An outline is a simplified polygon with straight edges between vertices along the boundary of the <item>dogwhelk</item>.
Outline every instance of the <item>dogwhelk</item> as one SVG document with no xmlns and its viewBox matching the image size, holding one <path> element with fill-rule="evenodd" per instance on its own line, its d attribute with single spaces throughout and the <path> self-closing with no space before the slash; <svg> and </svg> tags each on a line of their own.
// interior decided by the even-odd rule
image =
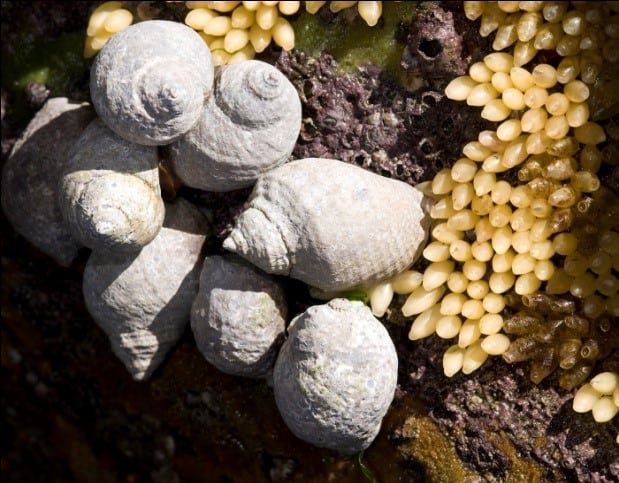
<svg viewBox="0 0 619 483">
<path fill-rule="evenodd" d="M 77 142 L 60 181 L 58 192 L 60 209 L 70 231 L 84 245 L 94 250 L 133 251 L 138 250 L 153 239 L 161 227 L 164 217 L 164 205 L 160 195 L 157 152 L 155 147 L 138 145 L 119 137 L 106 127 L 100 119 L 95 119 L 85 130 Z"/>
<path fill-rule="evenodd" d="M 331 159 L 308 158 L 287 163 L 264 174 L 258 179 L 245 210 L 240 216 L 229 237 L 224 240 L 223 247 L 239 254 L 268 273 L 288 275 L 325 291 L 347 290 L 362 284 L 371 284 L 399 273 L 414 262 L 422 249 L 426 236 L 428 218 L 424 214 L 424 197 L 420 191 L 402 182 L 382 177 L 355 166 Z"/>
<path fill-rule="evenodd" d="M 329 448 L 349 454 L 358 452 L 368 447 L 379 432 L 382 420 L 390 405 L 396 388 L 398 360 L 394 345 L 386 329 L 371 313 L 370 309 L 361 302 L 344 299 L 334 299 L 325 305 L 313 306 L 293 320 L 289 327 L 289 334 L 280 351 L 274 368 L 273 379 L 274 392 L 277 406 L 286 424 L 296 436 L 316 446 Z"/>
<path fill-rule="evenodd" d="M 207 257 L 204 262 L 200 278 L 200 290 L 192 306 L 191 319 L 191 326 L 198 348 L 207 360 L 221 371 L 229 374 L 250 377 L 265 377 L 271 372 L 279 347 L 283 341 L 287 308 L 283 290 L 273 278 L 238 257 L 232 255 L 225 257 L 217 256 Z"/>
<path fill-rule="evenodd" d="M 114 353 L 125 365 L 135 380 L 144 380 L 154 371 L 181 336 L 189 320 L 191 305 L 197 293 L 202 256 L 202 248 L 208 236 L 210 228 L 206 218 L 190 203 L 178 197 L 173 203 L 167 203 L 165 221 L 156 238 L 138 253 L 113 255 L 95 250 L 86 264 L 83 281 L 83 292 L 87 308 L 92 317 L 108 336 Z"/>
<path fill-rule="evenodd" d="M 301 103 L 295 88 L 289 80 L 273 66 L 257 60 L 249 60 L 220 67 L 217 72 L 212 96 L 208 100 L 197 125 L 178 141 L 170 146 L 170 160 L 176 174 L 185 184 L 191 187 L 209 191 L 228 191 L 251 186 L 260 174 L 287 161 L 294 148 L 301 126 Z"/>
<path fill-rule="evenodd" d="M 30 123 L 14 147 L 10 157 L 4 167 L 2 175 L 2 208 L 15 230 L 61 265 L 68 266 L 75 258 L 81 245 L 71 234 L 62 217 L 57 201 L 57 187 L 68 157 L 68 152 L 95 115 L 91 106 L 85 103 L 74 103 L 65 98 L 53 98 L 48 100 Z"/>
<path fill-rule="evenodd" d="M 133 25 L 111 37 L 97 56 L 91 69 L 90 90 L 94 107 L 108 127 L 127 140 L 143 145 L 164 145 L 178 139 L 196 124 L 212 86 L 214 71 L 210 51 L 199 35 L 187 26 L 172 21 L 152 20 Z"/>
</svg>

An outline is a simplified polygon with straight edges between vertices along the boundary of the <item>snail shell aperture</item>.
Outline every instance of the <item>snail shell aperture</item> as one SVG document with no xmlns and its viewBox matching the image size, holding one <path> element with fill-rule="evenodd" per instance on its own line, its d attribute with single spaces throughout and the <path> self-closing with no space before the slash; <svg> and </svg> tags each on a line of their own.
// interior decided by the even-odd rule
<svg viewBox="0 0 619 483">
<path fill-rule="evenodd" d="M 196 124 L 213 83 L 214 69 L 209 49 L 197 33 L 185 25 L 169 21 L 153 20 L 136 24 L 110 38 L 96 58 L 91 71 L 90 87 L 93 104 L 97 112 L 107 125 L 120 136 L 135 143 L 147 145 L 165 145 L 179 138 Z"/>
<path fill-rule="evenodd" d="M 60 210 L 73 236 L 86 246 L 94 250 L 134 251 L 149 243 L 156 235 L 162 225 L 164 217 L 164 205 L 160 195 L 157 152 L 156 147 L 134 144 L 119 137 L 106 127 L 100 119 L 96 119 L 86 128 L 76 144 L 59 183 L 58 198 Z"/>
<path fill-rule="evenodd" d="M 224 240 L 223 246 L 247 259 L 268 273 L 287 275 L 326 291 L 346 290 L 365 283 L 372 283 L 399 273 L 415 261 L 427 236 L 428 220 L 422 209 L 424 197 L 420 191 L 402 182 L 386 178 L 338 160 L 313 158 L 308 158 L 289 162 L 266 173 L 259 178 L 250 196 L 247 207 L 238 219 L 229 237 Z"/>
<path fill-rule="evenodd" d="M 188 186 L 209 191 L 227 191 L 251 186 L 260 174 L 285 162 L 294 148 L 301 126 L 301 103 L 295 88 L 289 80 L 273 66 L 257 60 L 250 60 L 220 67 L 217 73 L 212 97 L 208 100 L 197 125 L 178 141 L 170 146 L 170 159 L 176 175 Z"/>
</svg>

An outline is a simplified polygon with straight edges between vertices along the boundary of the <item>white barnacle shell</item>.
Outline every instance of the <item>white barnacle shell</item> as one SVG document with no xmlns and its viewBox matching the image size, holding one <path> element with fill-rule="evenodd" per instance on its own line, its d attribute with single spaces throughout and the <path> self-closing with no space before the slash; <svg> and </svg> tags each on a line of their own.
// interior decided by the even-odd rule
<svg viewBox="0 0 619 483">
<path fill-rule="evenodd" d="M 254 187 L 247 206 L 223 246 L 227 249 L 239 254 L 268 273 L 287 275 L 326 291 L 346 290 L 364 283 L 370 284 L 399 273 L 415 261 L 427 236 L 428 219 L 422 208 L 424 198 L 421 192 L 403 182 L 386 178 L 349 164 L 331 159 L 309 158 L 287 163 L 261 176 Z"/>
<path fill-rule="evenodd" d="M 289 327 L 289 336 L 283 344 L 274 367 L 273 382 L 276 404 L 286 424 L 296 436 L 316 446 L 329 448 L 348 454 L 356 453 L 368 447 L 379 432 L 382 420 L 393 398 L 397 382 L 398 359 L 394 345 L 386 329 L 371 313 L 370 309 L 361 302 L 344 299 L 334 299 L 325 305 L 313 306 L 293 320 Z"/>
<path fill-rule="evenodd" d="M 210 229 L 207 221 L 197 208 L 179 197 L 172 203 L 166 204 L 166 215 L 164 225 L 155 239 L 138 253 L 110 255 L 104 252 L 94 251 L 86 264 L 83 281 L 83 291 L 87 309 L 95 321 L 109 337 L 112 349 L 137 381 L 145 379 L 154 371 L 182 335 L 189 321 L 191 305 L 197 293 L 203 247 Z"/>
<path fill-rule="evenodd" d="M 294 148 L 301 126 L 301 102 L 294 86 L 283 74 L 274 67 L 262 61 L 250 60 L 220 67 L 217 73 L 212 96 L 208 101 L 197 125 L 182 138 L 171 146 L 170 159 L 176 175 L 188 186 L 209 191 L 227 191 L 251 186 L 260 174 L 285 162 Z"/>
<path fill-rule="evenodd" d="M 172 21 L 153 20 L 136 24 L 111 37 L 96 58 L 91 69 L 90 90 L 94 107 L 106 124 L 120 136 L 135 143 L 147 145 L 165 145 L 179 138 L 196 124 L 213 83 L 214 69 L 209 49 L 197 33 L 185 25 Z"/>
<path fill-rule="evenodd" d="M 85 129 L 74 148 L 59 183 L 58 202 L 62 215 L 72 235 L 84 245 L 92 249 L 120 251 L 135 251 L 147 244 L 156 236 L 164 220 L 164 205 L 160 195 L 157 152 L 155 147 L 138 145 L 119 137 L 106 127 L 101 120 L 96 119 Z"/>
</svg>

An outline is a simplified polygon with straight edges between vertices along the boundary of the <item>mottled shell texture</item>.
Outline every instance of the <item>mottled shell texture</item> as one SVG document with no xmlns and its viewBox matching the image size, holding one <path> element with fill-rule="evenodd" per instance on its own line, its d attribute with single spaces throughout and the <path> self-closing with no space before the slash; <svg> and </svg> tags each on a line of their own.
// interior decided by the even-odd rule
<svg viewBox="0 0 619 483">
<path fill-rule="evenodd" d="M 423 196 L 420 191 L 402 182 L 385 178 L 344 162 L 329 159 L 309 158 L 287 163 L 261 176 L 253 189 L 247 208 L 240 216 L 231 234 L 224 242 L 224 248 L 237 253 L 269 273 L 288 275 L 320 289 L 329 291 L 346 290 L 364 283 L 371 283 L 399 273 L 415 261 L 426 238 L 428 221 L 422 209 Z"/>
<path fill-rule="evenodd" d="M 251 186 L 260 174 L 285 162 L 292 152 L 301 128 L 301 103 L 295 88 L 289 80 L 273 66 L 257 60 L 250 60 L 221 67 L 216 76 L 213 96 L 209 99 L 197 125 L 181 139 L 171 146 L 171 160 L 175 173 L 188 186 L 209 191 L 227 191 Z"/>
<path fill-rule="evenodd" d="M 311 307 L 292 321 L 289 330 L 289 336 L 280 351 L 273 373 L 275 399 L 280 412 L 287 425 L 296 436 L 312 444 L 350 454 L 358 452 L 368 447 L 379 432 L 382 420 L 393 398 L 397 382 L 398 359 L 395 348 L 386 329 L 371 313 L 370 309 L 362 303 L 341 299 L 334 299 L 327 304 Z"/>
<path fill-rule="evenodd" d="M 146 145 L 165 145 L 179 138 L 196 124 L 204 105 L 205 100 L 212 88 L 214 72 L 210 51 L 198 34 L 190 28 L 177 22 L 154 20 L 135 24 L 110 38 L 96 58 L 91 69 L 90 90 L 95 109 L 104 122 L 121 137 L 133 142 Z"/>
<path fill-rule="evenodd" d="M 96 119 L 86 129 L 75 145 L 59 184 L 58 201 L 61 212 L 71 233 L 84 245 L 94 250 L 129 251 L 138 250 L 153 239 L 161 227 L 164 219 L 164 205 L 160 195 L 157 152 L 155 147 L 138 145 L 122 139 L 104 125 L 100 119 Z"/>
<path fill-rule="evenodd" d="M 84 270 L 83 291 L 87 308 L 94 320 L 108 335 L 113 351 L 125 365 L 135 380 L 146 379 L 157 367 L 182 335 L 189 321 L 191 305 L 197 293 L 203 246 L 210 230 L 208 223 L 200 211 L 188 202 L 180 198 L 166 205 L 166 219 L 163 227 L 155 239 L 137 254 L 111 256 L 101 252 L 93 252 Z"/>
<path fill-rule="evenodd" d="M 69 266 L 77 255 L 81 245 L 71 234 L 61 214 L 57 201 L 57 191 L 59 180 L 65 167 L 70 149 L 94 116 L 94 111 L 91 106 L 85 103 L 74 103 L 65 98 L 51 98 L 42 108 L 30 123 L 14 147 L 10 157 L 4 166 L 2 174 L 2 209 L 16 231 L 61 265 Z"/>
<path fill-rule="evenodd" d="M 238 257 L 232 255 L 227 257 L 215 256 L 205 258 L 200 279 L 200 290 L 192 306 L 191 325 L 198 348 L 208 361 L 222 371 L 234 375 L 250 377 L 265 377 L 271 372 L 279 347 L 283 341 L 287 308 L 283 289 L 272 277 L 257 269 Z"/>
</svg>

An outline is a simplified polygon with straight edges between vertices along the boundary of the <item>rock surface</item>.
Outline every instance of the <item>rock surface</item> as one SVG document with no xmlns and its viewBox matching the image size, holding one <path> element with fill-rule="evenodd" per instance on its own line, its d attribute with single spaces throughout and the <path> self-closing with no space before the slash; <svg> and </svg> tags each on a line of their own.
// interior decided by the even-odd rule
<svg viewBox="0 0 619 483">
<path fill-rule="evenodd" d="M 198 348 L 208 361 L 222 371 L 229 374 L 248 377 L 265 377 L 270 373 L 284 336 L 287 307 L 282 287 L 274 279 L 238 258 L 234 257 L 209 256 L 205 259 L 200 277 L 200 287 L 199 292 L 192 305 L 191 326 Z"/>
<path fill-rule="evenodd" d="M 383 418 L 393 398 L 396 386 L 398 361 L 395 349 L 387 331 L 379 321 L 373 317 L 369 308 L 360 302 L 352 302 L 346 299 L 334 299 L 324 305 L 311 307 L 292 321 L 289 328 L 289 334 L 276 361 L 273 380 L 276 403 L 285 422 L 294 434 L 316 446 L 329 448 L 348 454 L 356 453 L 368 447 L 377 435 Z"/>
</svg>

